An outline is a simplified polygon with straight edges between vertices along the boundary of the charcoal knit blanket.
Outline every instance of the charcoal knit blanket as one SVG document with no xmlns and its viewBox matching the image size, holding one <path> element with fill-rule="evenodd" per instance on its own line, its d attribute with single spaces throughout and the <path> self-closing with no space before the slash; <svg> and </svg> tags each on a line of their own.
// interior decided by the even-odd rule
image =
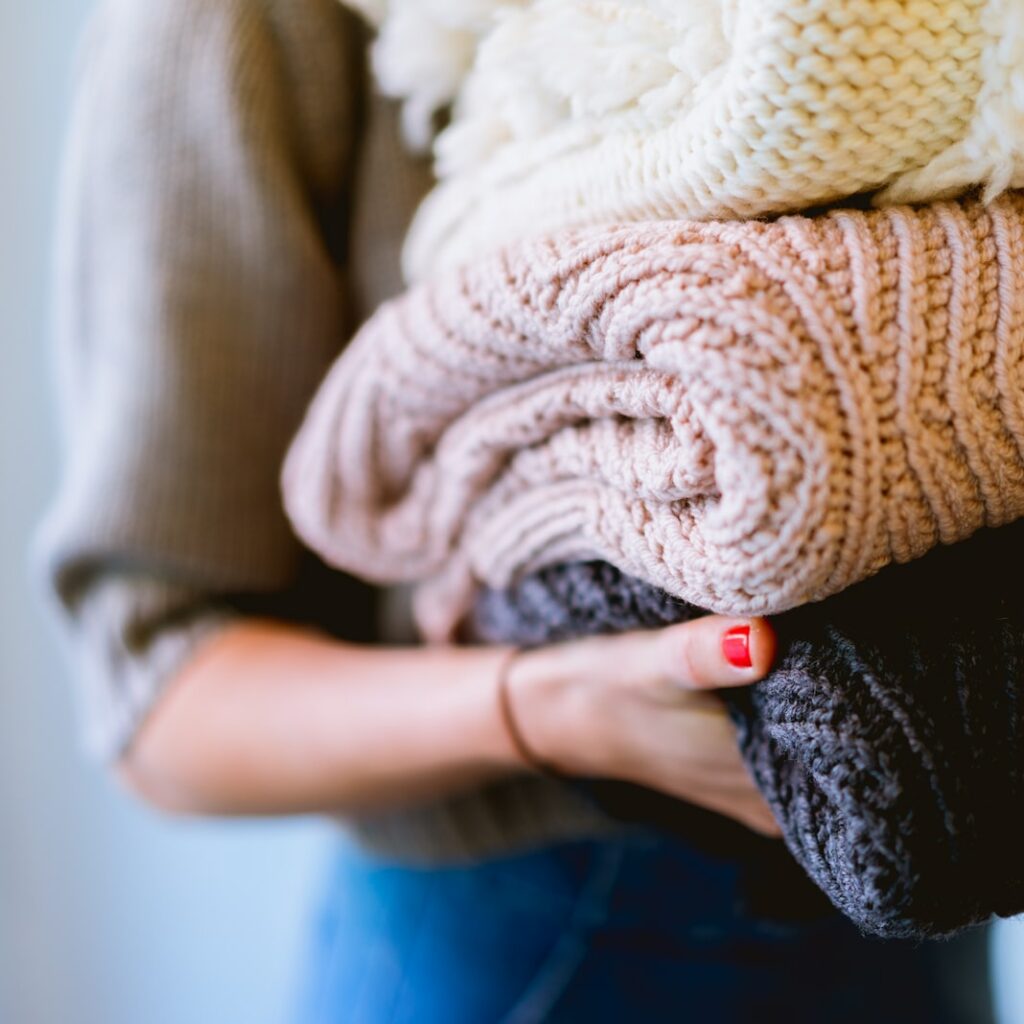
<svg viewBox="0 0 1024 1024">
<path fill-rule="evenodd" d="M 890 938 L 943 936 L 990 917 L 1024 912 L 1024 833 L 1019 827 L 1024 799 L 1024 595 L 1015 571 L 1024 561 L 1024 524 L 1019 523 L 931 553 L 909 566 L 895 566 L 829 600 L 776 618 L 781 645 L 775 668 L 764 682 L 750 689 L 721 691 L 738 727 L 742 754 L 778 821 L 791 854 L 838 909 L 866 932 Z M 582 562 L 547 568 L 503 590 L 487 590 L 477 599 L 471 628 L 479 638 L 527 645 L 684 621 L 703 612 L 603 562 Z M 596 783 L 588 790 L 612 812 L 628 817 L 632 803 L 652 824 L 688 831 L 694 819 L 678 801 L 637 790 L 626 794 L 621 783 Z"/>
<path fill-rule="evenodd" d="M 699 607 L 727 614 L 774 614 L 839 592 L 892 562 L 902 562 L 1024 516 L 1024 194 L 1011 191 L 987 206 L 974 200 L 739 223 L 655 223 L 568 233 L 515 246 L 416 287 L 378 311 L 339 358 L 314 400 L 283 471 L 285 506 L 300 537 L 330 564 L 374 581 L 426 583 L 416 610 L 425 636 L 442 639 L 465 612 L 479 583 L 501 588 L 525 572 L 568 561 L 601 560 Z"/>
</svg>

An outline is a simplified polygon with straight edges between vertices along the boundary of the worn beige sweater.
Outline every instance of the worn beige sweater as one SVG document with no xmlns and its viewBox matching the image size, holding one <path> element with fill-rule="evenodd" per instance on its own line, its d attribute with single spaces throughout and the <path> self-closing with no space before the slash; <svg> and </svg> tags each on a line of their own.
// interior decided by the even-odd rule
<svg viewBox="0 0 1024 1024">
<path fill-rule="evenodd" d="M 411 161 L 401 150 L 394 111 L 368 95 L 364 82 L 362 29 L 334 0 L 106 0 L 93 19 L 82 54 L 62 185 L 56 290 L 59 392 L 67 455 L 61 483 L 38 538 L 36 556 L 74 660 L 87 743 L 94 752 L 112 758 L 125 749 L 177 670 L 207 637 L 240 614 L 272 615 L 315 624 L 358 640 L 374 636 L 357 583 L 323 568 L 297 542 L 282 511 L 277 479 L 286 447 L 324 373 L 357 323 L 399 287 L 398 256 L 409 216 L 431 181 L 425 164 Z M 551 781 L 516 779 L 466 796 L 349 823 L 365 843 L 390 855 L 418 861 L 450 860 L 607 827 L 581 799 Z"/>
</svg>

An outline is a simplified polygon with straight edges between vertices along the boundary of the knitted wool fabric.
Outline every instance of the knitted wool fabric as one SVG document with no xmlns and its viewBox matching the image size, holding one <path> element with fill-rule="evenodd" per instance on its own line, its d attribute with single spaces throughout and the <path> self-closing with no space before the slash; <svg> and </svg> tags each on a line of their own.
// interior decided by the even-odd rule
<svg viewBox="0 0 1024 1024">
<path fill-rule="evenodd" d="M 406 244 L 406 271 L 414 279 L 523 236 L 587 224 L 677 218 L 743 218 L 792 211 L 880 189 L 884 203 L 950 198 L 972 185 L 985 184 L 991 197 L 1006 186 L 1024 187 L 1024 7 L 1015 0 L 625 0 L 349 0 L 380 27 L 374 65 L 384 91 L 405 99 L 408 133 L 421 145 L 429 140 L 432 111 L 454 102 L 453 119 L 435 143 L 440 185 L 424 206 Z"/>
<path fill-rule="evenodd" d="M 1005 916 L 1024 912 L 1024 849 L 1017 821 L 1024 798 L 1024 599 L 1016 576 L 1003 568 L 1024 558 L 1024 523 L 983 533 L 959 546 L 939 549 L 913 565 L 894 567 L 832 599 L 779 617 L 780 650 L 775 669 L 757 688 L 721 691 L 738 726 L 742 753 L 781 826 L 789 851 L 830 900 L 865 932 L 888 937 L 930 937 L 948 934 L 996 914 Z M 475 633 L 484 640 L 530 644 L 682 621 L 700 612 L 604 563 L 578 563 L 544 570 L 503 591 L 484 592 L 475 610 Z M 694 829 L 685 805 L 643 791 L 625 796 L 642 805 L 650 821 L 668 828 Z M 591 790 L 601 803 L 623 806 L 622 783 L 594 783 Z"/>
<path fill-rule="evenodd" d="M 291 449 L 284 471 L 285 505 L 298 534 L 329 563 L 376 581 L 430 581 L 418 604 L 419 623 L 429 637 L 445 637 L 470 604 L 478 582 L 501 588 L 523 573 L 558 562 L 599 558 L 698 607 L 731 614 L 772 614 L 838 593 L 891 561 L 903 562 L 1024 514 L 1024 198 L 1011 192 L 987 207 L 972 201 L 744 223 L 659 223 L 577 232 L 523 244 L 421 285 L 376 313 L 333 367 Z"/>
</svg>

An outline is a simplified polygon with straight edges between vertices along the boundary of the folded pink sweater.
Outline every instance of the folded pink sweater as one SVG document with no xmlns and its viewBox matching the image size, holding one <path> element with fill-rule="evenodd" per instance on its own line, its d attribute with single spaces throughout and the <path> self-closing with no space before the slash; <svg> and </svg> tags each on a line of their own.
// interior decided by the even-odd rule
<svg viewBox="0 0 1024 1024">
<path fill-rule="evenodd" d="M 728 614 L 771 614 L 834 594 L 883 567 L 1024 516 L 1024 198 L 1012 192 L 987 207 L 973 201 L 742 223 L 663 222 L 576 231 L 525 243 L 428 281 L 378 310 L 334 366 L 289 454 L 283 475 L 286 508 L 300 536 L 331 564 L 374 581 L 420 581 L 417 614 L 427 636 L 444 637 L 464 614 L 479 583 L 501 588 L 522 574 L 556 562 L 598 558 L 702 608 Z"/>
</svg>

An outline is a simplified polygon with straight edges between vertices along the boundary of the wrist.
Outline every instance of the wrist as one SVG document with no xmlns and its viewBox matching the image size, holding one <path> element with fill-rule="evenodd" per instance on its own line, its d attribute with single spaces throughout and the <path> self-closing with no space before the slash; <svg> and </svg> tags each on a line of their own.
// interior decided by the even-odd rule
<svg viewBox="0 0 1024 1024">
<path fill-rule="evenodd" d="M 486 660 L 477 667 L 475 698 L 481 719 L 480 758 L 488 765 L 490 770 L 499 774 L 509 774 L 522 771 L 526 767 L 515 741 L 508 728 L 502 708 L 500 691 L 506 674 L 517 653 L 517 649 L 478 648 L 480 653 L 485 653 Z M 481 681 L 486 681 L 487 685 L 480 686 Z"/>
<path fill-rule="evenodd" d="M 515 666 L 524 653 L 521 649 L 512 649 L 499 667 L 496 690 L 497 706 L 507 736 L 518 757 L 521 767 L 538 774 L 556 776 L 560 774 L 558 768 L 546 760 L 534 749 L 524 733 L 512 693 L 510 676 Z"/>
<path fill-rule="evenodd" d="M 587 724 L 593 715 L 593 695 L 584 675 L 575 664 L 572 655 L 575 645 L 553 645 L 539 649 L 515 653 L 505 665 L 503 684 L 507 710 L 512 719 L 510 731 L 522 766 L 551 774 L 589 775 L 598 773 L 589 756 L 590 747 L 585 738 L 590 730 Z"/>
</svg>

